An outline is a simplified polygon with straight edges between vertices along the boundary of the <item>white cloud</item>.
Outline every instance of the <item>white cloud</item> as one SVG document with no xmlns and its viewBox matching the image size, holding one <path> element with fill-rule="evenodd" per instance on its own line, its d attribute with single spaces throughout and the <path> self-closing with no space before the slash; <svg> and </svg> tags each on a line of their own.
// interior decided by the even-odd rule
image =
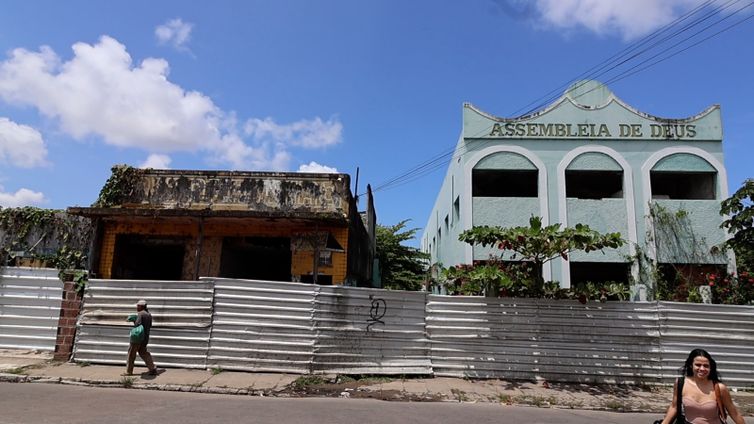
<svg viewBox="0 0 754 424">
<path fill-rule="evenodd" d="M 164 169 L 170 169 L 171 158 L 169 156 L 161 154 L 152 154 L 138 167 L 141 168 Z"/>
<path fill-rule="evenodd" d="M 163 24 L 156 27 L 155 31 L 155 35 L 160 44 L 168 44 L 179 50 L 186 50 L 186 45 L 190 39 L 193 24 L 184 22 L 179 18 L 172 19 Z"/>
<path fill-rule="evenodd" d="M 186 90 L 168 80 L 169 66 L 164 59 L 148 58 L 135 65 L 125 46 L 109 36 L 102 36 L 97 44 L 77 43 L 73 45 L 73 58 L 63 61 L 51 48 L 44 46 L 35 52 L 20 48 L 13 50 L 5 61 L 0 61 L 0 100 L 21 106 L 33 106 L 44 116 L 55 119 L 63 132 L 79 140 L 90 135 L 100 137 L 107 144 L 121 147 L 141 149 L 149 153 L 200 152 L 213 164 L 229 165 L 236 169 L 269 170 L 286 170 L 291 160 L 290 148 L 310 148 L 327 146 L 341 142 L 342 124 L 334 118 L 324 122 L 320 117 L 279 126 L 270 118 L 263 120 L 251 119 L 246 126 L 252 143 L 247 143 L 242 136 L 234 115 L 217 107 L 209 97 L 199 92 Z"/>
<path fill-rule="evenodd" d="M 671 22 L 693 7 L 699 4 L 699 0 L 548 0 L 536 0 L 536 7 L 542 21 L 546 24 L 559 28 L 567 29 L 582 27 L 599 34 L 606 34 L 617 33 L 627 40 L 635 39 L 648 34 Z"/>
<path fill-rule="evenodd" d="M 302 164 L 299 168 L 297 172 L 308 173 L 338 173 L 338 169 L 319 164 L 316 162 L 312 161 L 308 164 Z"/>
<path fill-rule="evenodd" d="M 43 193 L 34 191 L 24 188 L 19 189 L 14 193 L 7 193 L 3 191 L 3 187 L 0 185 L 0 207 L 16 207 L 38 205 L 48 202 Z"/>
<path fill-rule="evenodd" d="M 337 144 L 342 141 L 342 125 L 337 119 L 333 118 L 323 122 L 319 117 L 311 120 L 302 120 L 286 125 L 277 124 L 273 119 L 268 117 L 262 120 L 254 118 L 247 121 L 244 129 L 246 134 L 256 141 L 271 141 L 306 148 L 321 148 Z"/>
<path fill-rule="evenodd" d="M 29 168 L 46 164 L 47 151 L 41 134 L 34 128 L 24 125 L 18 124 L 4 117 L 0 117 L 0 162 L 5 162 L 20 167 Z"/>
</svg>

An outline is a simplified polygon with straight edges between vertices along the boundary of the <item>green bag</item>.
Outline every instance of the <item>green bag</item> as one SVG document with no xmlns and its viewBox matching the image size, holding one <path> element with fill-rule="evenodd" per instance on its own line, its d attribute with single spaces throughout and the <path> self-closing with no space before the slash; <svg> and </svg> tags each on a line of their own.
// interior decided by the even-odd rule
<svg viewBox="0 0 754 424">
<path fill-rule="evenodd" d="M 144 329 L 143 325 L 139 325 L 131 329 L 130 334 L 130 343 L 138 344 L 143 342 L 145 337 Z"/>
</svg>

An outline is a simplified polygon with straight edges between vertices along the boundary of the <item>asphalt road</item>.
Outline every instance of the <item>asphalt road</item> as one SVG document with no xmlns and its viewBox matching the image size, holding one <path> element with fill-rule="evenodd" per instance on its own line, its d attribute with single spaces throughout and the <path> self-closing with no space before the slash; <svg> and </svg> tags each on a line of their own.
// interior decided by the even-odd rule
<svg viewBox="0 0 754 424">
<path fill-rule="evenodd" d="M 0 383 L 0 423 L 129 423 L 155 422 L 164 424 L 217 423 L 274 423 L 381 424 L 404 423 L 420 424 L 459 423 L 547 423 L 570 424 L 612 423 L 619 424 L 651 423 L 659 414 L 612 413 L 608 412 L 517 407 L 488 404 L 409 402 L 390 402 L 373 400 L 317 398 L 266 398 L 246 396 L 220 395 L 88 387 L 54 384 L 32 383 Z"/>
</svg>

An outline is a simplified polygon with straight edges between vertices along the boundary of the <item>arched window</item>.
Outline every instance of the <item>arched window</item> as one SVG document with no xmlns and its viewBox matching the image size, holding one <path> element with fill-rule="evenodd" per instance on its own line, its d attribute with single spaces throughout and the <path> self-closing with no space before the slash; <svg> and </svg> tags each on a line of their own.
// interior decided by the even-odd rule
<svg viewBox="0 0 754 424">
<path fill-rule="evenodd" d="M 614 159 L 602 153 L 594 152 L 587 152 L 576 157 L 568 166 L 565 171 L 566 189 L 566 197 L 570 198 L 589 199 L 618 198 L 623 198 L 623 169 Z"/>
<path fill-rule="evenodd" d="M 511 152 L 499 152 L 487 156 L 478 162 L 472 170 L 472 197 L 538 197 L 538 169 L 525 157 L 519 154 Z"/>
<path fill-rule="evenodd" d="M 665 157 L 656 163 L 650 172 L 652 199 L 714 200 L 716 198 L 717 172 L 714 167 L 701 157 L 688 153 L 677 153 Z"/>
</svg>

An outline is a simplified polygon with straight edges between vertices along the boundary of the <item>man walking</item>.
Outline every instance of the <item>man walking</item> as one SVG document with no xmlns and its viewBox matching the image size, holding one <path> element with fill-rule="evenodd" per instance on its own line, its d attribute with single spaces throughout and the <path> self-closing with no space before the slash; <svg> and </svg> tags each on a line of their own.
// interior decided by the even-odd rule
<svg viewBox="0 0 754 424">
<path fill-rule="evenodd" d="M 139 300 L 136 304 L 137 315 L 134 324 L 134 328 L 142 324 L 144 331 L 144 339 L 139 343 L 130 343 L 128 353 L 126 375 L 132 375 L 136 354 L 138 353 L 146 365 L 149 370 L 148 375 L 156 375 L 158 373 L 151 356 L 147 349 L 152 322 L 152 317 L 147 308 L 147 302 L 144 300 Z"/>
</svg>

